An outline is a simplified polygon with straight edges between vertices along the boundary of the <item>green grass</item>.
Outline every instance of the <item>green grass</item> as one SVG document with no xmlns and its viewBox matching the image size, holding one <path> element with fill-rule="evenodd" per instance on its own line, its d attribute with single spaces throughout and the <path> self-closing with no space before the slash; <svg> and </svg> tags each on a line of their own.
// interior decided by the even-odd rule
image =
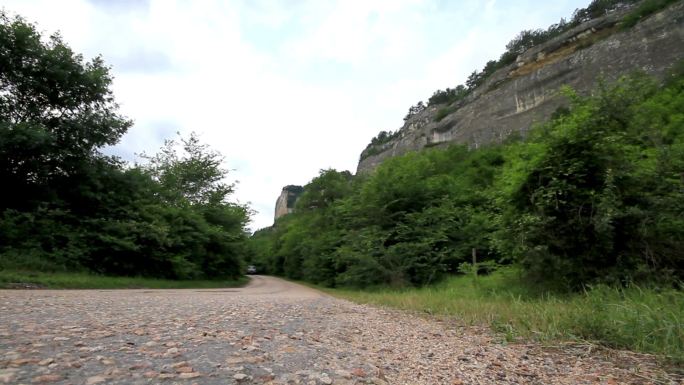
<svg viewBox="0 0 684 385">
<path fill-rule="evenodd" d="M 35 287 L 57 289 L 133 289 L 137 288 L 160 289 L 201 288 L 214 288 L 235 287 L 243 285 L 249 280 L 245 277 L 234 280 L 171 280 L 135 277 L 121 277 L 105 276 L 83 273 L 60 273 L 30 272 L 15 270 L 0 270 L 0 288 L 11 288 L 18 287 L 17 283 L 22 284 L 29 284 Z"/>
<path fill-rule="evenodd" d="M 583 293 L 563 295 L 536 292 L 521 284 L 516 272 L 507 268 L 488 276 L 479 277 L 476 284 L 471 277 L 453 277 L 439 284 L 423 288 L 398 290 L 382 289 L 367 291 L 336 289 L 323 289 L 331 294 L 358 302 L 385 306 L 443 316 L 453 316 L 468 324 L 489 325 L 508 340 L 521 339 L 544 341 L 575 340 L 588 341 L 609 347 L 655 354 L 677 364 L 684 362 L 684 292 L 671 289 L 650 289 L 635 287 L 619 289 L 604 286 L 596 287 Z"/>
</svg>

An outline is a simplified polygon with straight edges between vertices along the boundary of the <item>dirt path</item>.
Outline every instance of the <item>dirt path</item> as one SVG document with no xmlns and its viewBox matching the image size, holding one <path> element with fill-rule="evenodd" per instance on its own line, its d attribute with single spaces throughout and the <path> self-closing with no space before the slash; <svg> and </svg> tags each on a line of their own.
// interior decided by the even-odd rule
<svg viewBox="0 0 684 385">
<path fill-rule="evenodd" d="M 0 383 L 115 384 L 348 384 L 582 384 L 655 383 L 646 379 L 660 375 L 651 360 L 625 353 L 592 352 L 580 347 L 557 350 L 531 345 L 504 345 L 485 329 L 468 328 L 393 311 L 358 305 L 326 296 L 314 290 L 271 277 L 255 276 L 248 287 L 238 289 L 156 290 L 33 290 L 0 290 Z M 677 382 L 660 377 L 666 383 Z"/>
</svg>

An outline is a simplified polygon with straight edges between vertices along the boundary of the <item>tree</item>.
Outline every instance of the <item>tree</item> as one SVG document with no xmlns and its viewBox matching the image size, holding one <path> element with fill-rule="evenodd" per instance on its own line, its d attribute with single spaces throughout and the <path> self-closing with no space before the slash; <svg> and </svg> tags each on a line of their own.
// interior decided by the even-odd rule
<svg viewBox="0 0 684 385">
<path fill-rule="evenodd" d="M 143 156 L 150 162 L 142 167 L 158 184 L 157 191 L 158 197 L 164 204 L 175 208 L 167 211 L 166 218 L 173 226 L 168 230 L 172 241 L 170 252 L 178 259 L 181 273 L 177 275 L 193 278 L 202 276 L 213 277 L 230 275 L 235 276 L 239 273 L 242 257 L 248 253 L 246 242 L 246 226 L 251 212 L 248 207 L 227 201 L 233 190 L 234 183 L 227 182 L 228 170 L 223 167 L 224 156 L 200 142 L 197 134 L 191 133 L 189 137 L 176 140 L 166 140 L 159 153 L 153 156 Z"/>
<path fill-rule="evenodd" d="M 408 120 L 412 117 L 424 111 L 427 106 L 421 101 L 420 101 L 415 105 L 410 107 L 408 112 L 406 116 L 404 117 L 404 121 Z"/>
<path fill-rule="evenodd" d="M 351 192 L 351 182 L 352 176 L 349 171 L 345 171 L 339 172 L 333 169 L 320 170 L 319 175 L 304 187 L 304 191 L 297 201 L 297 208 L 301 210 L 306 210 L 323 209 L 328 207 L 338 200 L 348 196 Z"/>
<path fill-rule="evenodd" d="M 483 72 L 479 72 L 475 69 L 469 76 L 466 81 L 466 87 L 467 87 L 469 91 L 471 91 L 480 86 L 483 82 L 484 81 Z"/>
<path fill-rule="evenodd" d="M 573 96 L 574 104 L 570 113 L 549 124 L 536 140 L 542 144 L 512 196 L 513 210 L 506 226 L 517 236 L 517 256 L 530 278 L 576 288 L 597 282 L 622 284 L 656 277 L 662 281 L 681 279 L 684 256 L 684 215 L 684 191 L 681 177 L 684 166 L 682 110 L 684 106 L 684 81 L 680 78 L 660 91 L 653 80 L 644 76 L 633 76 L 622 79 L 612 86 L 599 89 L 594 96 L 584 99 Z"/>
<path fill-rule="evenodd" d="M 112 79 L 100 56 L 84 63 L 83 57 L 74 53 L 62 40 L 58 34 L 53 35 L 44 43 L 33 25 L 18 17 L 10 18 L 3 11 L 0 15 L 0 115 L 0 178 L 8 185 L 12 185 L 14 194 L 0 202 L 0 207 L 18 207 L 46 192 L 43 187 L 55 177 L 72 174 L 80 163 L 94 154 L 97 149 L 105 145 L 116 143 L 131 125 L 130 121 L 119 114 L 110 89 Z"/>
<path fill-rule="evenodd" d="M 220 204 L 225 203 L 228 196 L 233 192 L 234 184 L 225 182 L 228 172 L 222 165 L 224 158 L 220 153 L 209 149 L 208 145 L 200 143 L 197 134 L 193 132 L 187 139 L 180 137 L 179 141 L 166 140 L 160 152 L 153 156 L 142 155 L 150 162 L 144 167 L 161 184 L 162 194 L 168 203 L 177 204 Z M 177 149 L 180 145 L 182 152 L 179 156 Z"/>
<path fill-rule="evenodd" d="M 459 85 L 454 88 L 447 88 L 444 90 L 439 90 L 435 91 L 428 101 L 428 105 L 431 106 L 439 104 L 450 104 L 456 101 L 464 98 L 468 95 L 468 91 L 464 85 Z"/>
<path fill-rule="evenodd" d="M 241 273 L 242 258 L 247 253 L 245 228 L 250 211 L 247 207 L 227 201 L 234 185 L 224 181 L 228 171 L 222 167 L 222 156 L 199 142 L 195 135 L 179 141 L 184 153 L 178 156 L 175 142 L 169 141 L 161 153 L 152 157 L 149 165 L 131 167 L 118 159 L 97 152 L 102 146 L 115 144 L 132 123 L 119 114 L 110 89 L 112 79 L 101 58 L 86 62 L 66 46 L 57 34 L 44 41 L 34 26 L 17 17 L 12 19 L 0 13 L 0 177 L 5 186 L 0 204 L 0 268 L 39 270 L 85 270 L 103 274 L 152 276 L 165 278 L 236 277 Z"/>
</svg>

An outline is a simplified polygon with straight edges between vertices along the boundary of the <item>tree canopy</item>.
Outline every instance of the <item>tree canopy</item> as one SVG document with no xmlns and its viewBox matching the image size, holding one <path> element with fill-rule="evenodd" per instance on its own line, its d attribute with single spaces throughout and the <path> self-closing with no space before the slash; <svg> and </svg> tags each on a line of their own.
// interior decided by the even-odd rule
<svg viewBox="0 0 684 385">
<path fill-rule="evenodd" d="M 148 157 L 149 163 L 142 165 L 129 165 L 119 159 L 102 155 L 102 147 L 116 143 L 132 124 L 131 120 L 121 115 L 111 90 L 112 80 L 109 69 L 100 57 L 87 61 L 70 49 L 57 34 L 44 39 L 33 25 L 18 17 L 12 19 L 2 12 L 0 20 L 0 175 L 5 185 L 0 202 L 0 268 L 39 270 L 86 270 L 103 274 L 152 276 L 169 278 L 234 277 L 238 275 L 246 252 L 246 227 L 250 212 L 247 207 L 229 202 L 234 184 L 226 182 L 228 171 L 224 168 L 222 156 L 201 143 L 196 135 L 179 139 L 183 152 L 179 153 L 174 141 L 168 141 L 159 153 Z"/>
</svg>

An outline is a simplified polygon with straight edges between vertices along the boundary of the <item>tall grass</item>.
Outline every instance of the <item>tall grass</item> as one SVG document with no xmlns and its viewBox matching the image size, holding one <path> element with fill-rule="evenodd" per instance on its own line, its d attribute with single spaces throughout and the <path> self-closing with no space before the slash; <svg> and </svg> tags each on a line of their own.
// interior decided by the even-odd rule
<svg viewBox="0 0 684 385">
<path fill-rule="evenodd" d="M 534 290 L 523 284 L 514 270 L 506 269 L 487 276 L 479 277 L 476 282 L 469 277 L 454 277 L 434 286 L 415 289 L 361 291 L 334 289 L 330 293 L 358 302 L 374 304 L 438 315 L 454 316 L 468 324 L 486 324 L 509 339 L 523 338 L 543 341 L 560 340 L 585 340 L 611 347 L 656 354 L 677 363 L 684 363 L 684 293 L 673 289 L 629 288 L 593 287 L 582 293 L 570 294 L 555 294 Z"/>
</svg>

